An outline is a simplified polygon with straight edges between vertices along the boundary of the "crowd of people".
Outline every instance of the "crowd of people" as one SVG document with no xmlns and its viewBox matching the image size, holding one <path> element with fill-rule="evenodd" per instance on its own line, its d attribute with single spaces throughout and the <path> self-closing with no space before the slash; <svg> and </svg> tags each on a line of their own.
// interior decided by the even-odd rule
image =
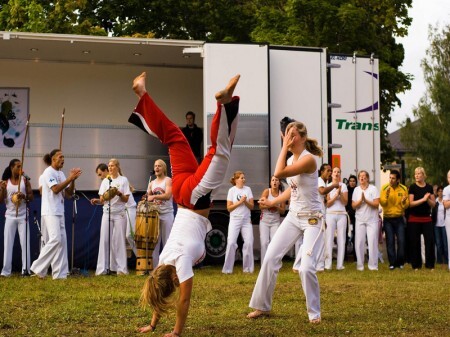
<svg viewBox="0 0 450 337">
<path fill-rule="evenodd" d="M 378 270 L 380 232 L 385 233 L 389 270 L 402 269 L 408 262 L 415 271 L 423 267 L 434 270 L 436 261 L 450 268 L 448 240 L 450 233 L 450 217 L 445 217 L 450 205 L 450 186 L 433 188 L 426 180 L 425 170 L 421 167 L 415 168 L 414 183 L 407 187 L 400 183 L 400 172 L 390 170 L 389 182 L 379 189 L 370 182 L 369 173 L 363 169 L 343 182 L 340 168 L 324 163 L 318 168 L 316 162 L 323 153 L 316 140 L 309 138 L 304 123 L 292 121 L 282 133 L 282 146 L 273 175 L 258 201 L 261 212 L 260 225 L 261 266 L 249 304 L 253 311 L 246 316 L 253 319 L 270 315 L 277 277 L 284 256 L 295 246 L 296 255 L 292 270 L 299 274 L 306 301 L 308 319 L 313 324 L 321 323 L 320 292 L 317 272 L 332 269 L 335 243 L 336 247 L 336 270 L 343 271 L 346 252 L 353 251 L 357 270 L 364 271 L 367 254 L 367 268 L 372 271 Z M 193 267 L 205 258 L 204 240 L 211 227 L 208 217 L 217 188 L 221 185 L 228 166 L 238 121 L 239 97 L 232 96 L 240 75 L 233 77 L 224 89 L 215 94 L 217 110 L 211 124 L 211 146 L 203 158 L 197 149 L 201 146 L 202 132 L 195 124 L 195 113 L 186 113 L 187 126 L 181 129 L 169 120 L 149 95 L 146 88 L 146 74 L 142 73 L 133 81 L 133 89 L 140 101 L 128 121 L 168 146 L 172 175 L 168 176 L 167 164 L 161 158 L 155 161 L 144 200 L 155 205 L 159 212 L 159 236 L 152 255 L 153 270 L 145 282 L 141 296 L 141 304 L 152 306 L 153 312 L 150 324 L 139 329 L 140 333 L 154 331 L 161 316 L 171 310 L 173 299 L 172 294 L 178 289 L 176 320 L 171 336 L 181 336 L 187 317 L 193 285 Z M 64 156 L 61 149 L 55 149 L 43 157 L 47 167 L 39 179 L 39 189 L 42 195 L 41 218 L 43 244 L 38 258 L 31 265 L 26 203 L 33 198 L 30 182 L 23 174 L 20 160 L 14 159 L 4 171 L 0 185 L 0 203 L 6 203 L 4 238 L 4 259 L 1 276 L 11 276 L 12 246 L 18 230 L 22 249 L 22 273 L 45 278 L 51 266 L 52 279 L 66 279 L 69 273 L 63 199 L 73 196 L 76 181 L 82 174 L 81 168 L 72 168 L 67 178 L 63 172 Z M 134 188 L 123 174 L 118 160 L 112 157 L 107 164 L 99 164 L 94 172 L 100 179 L 99 197 L 90 199 L 91 204 L 103 206 L 96 275 L 114 274 L 127 275 L 127 245 L 137 255 L 137 251 L 133 236 L 136 230 L 136 202 L 133 196 Z M 227 207 L 230 217 L 223 274 L 233 274 L 239 233 L 243 238 L 242 256 L 244 273 L 254 273 L 254 241 L 251 213 L 256 203 L 243 171 L 235 171 L 230 180 L 231 186 L 227 196 Z M 173 203 L 178 204 L 175 217 Z M 446 176 L 450 185 L 450 170 Z M 422 254 L 422 235 L 425 255 Z"/>
</svg>

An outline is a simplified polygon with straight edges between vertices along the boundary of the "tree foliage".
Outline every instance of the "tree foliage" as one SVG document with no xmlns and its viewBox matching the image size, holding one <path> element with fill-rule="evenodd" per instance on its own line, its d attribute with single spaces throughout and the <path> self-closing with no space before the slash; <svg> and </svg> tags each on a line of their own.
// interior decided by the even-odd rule
<svg viewBox="0 0 450 337">
<path fill-rule="evenodd" d="M 404 58 L 404 50 L 402 45 L 396 42 L 395 38 L 405 36 L 412 19 L 408 17 L 408 10 L 411 6 L 412 0 L 327 0 L 129 0 L 78 0 L 74 1 L 60 0 L 53 2 L 38 0 L 0 0 L 0 30 L 15 30 L 41 32 L 86 34 L 108 34 L 116 36 L 142 36 L 159 38 L 204 40 L 205 41 L 262 42 L 283 45 L 328 47 L 331 52 L 351 54 L 356 51 L 360 55 L 374 54 L 380 59 L 381 140 L 382 162 L 393 160 L 393 153 L 388 143 L 386 127 L 391 120 L 390 114 L 396 105 L 402 105 L 397 95 L 409 89 L 411 76 L 399 70 Z"/>
<path fill-rule="evenodd" d="M 401 138 L 404 143 L 414 150 L 416 157 L 420 158 L 420 165 L 426 169 L 430 181 L 437 183 L 445 183 L 447 172 L 450 168 L 450 157 L 448 154 L 448 149 L 450 141 L 450 26 L 448 25 L 440 31 L 436 28 L 430 28 L 429 37 L 431 44 L 427 52 L 426 57 L 422 62 L 422 66 L 427 89 L 425 95 L 420 99 L 418 107 L 412 112 L 419 122 L 413 123 L 406 121 L 401 131 Z"/>
</svg>

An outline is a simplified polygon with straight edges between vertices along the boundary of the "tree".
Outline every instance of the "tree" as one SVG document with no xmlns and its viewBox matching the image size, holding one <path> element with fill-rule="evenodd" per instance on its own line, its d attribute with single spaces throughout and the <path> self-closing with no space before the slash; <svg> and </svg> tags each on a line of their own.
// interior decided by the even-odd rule
<svg viewBox="0 0 450 337">
<path fill-rule="evenodd" d="M 418 119 L 419 123 L 411 123 L 408 119 L 404 124 L 401 130 L 401 138 L 404 143 L 415 150 L 414 154 L 421 160 L 419 165 L 425 168 L 430 182 L 439 183 L 444 183 L 446 180 L 447 172 L 450 168 L 450 157 L 448 154 L 448 149 L 450 142 L 450 135 L 449 131 L 450 125 L 450 25 L 446 25 L 440 32 L 437 27 L 433 28 L 430 27 L 429 38 L 431 45 L 427 51 L 426 58 L 422 60 L 422 65 L 426 87 L 426 93 L 420 100 L 417 108 L 413 110 L 414 116 Z"/>
<path fill-rule="evenodd" d="M 54 2 L 39 0 L 8 0 L 0 2 L 0 30 L 49 33 L 74 34 L 106 35 L 105 31 L 94 26 L 89 21 L 79 21 L 79 14 L 86 6 L 87 0 L 59 0 Z"/>
<path fill-rule="evenodd" d="M 120 0 L 60 0 L 53 2 L 38 0 L 0 0 L 0 30 L 14 30 L 59 33 L 94 34 L 112 34 L 116 36 L 142 36 L 160 38 L 205 40 L 212 42 L 227 41 L 247 43 L 252 42 L 260 42 L 283 45 L 328 47 L 331 52 L 351 54 L 355 52 L 364 55 L 373 53 L 380 59 L 381 142 L 382 162 L 393 161 L 394 154 L 387 139 L 386 125 L 391 121 L 391 111 L 401 103 L 397 95 L 409 89 L 411 76 L 399 70 L 404 58 L 404 50 L 402 45 L 396 42 L 395 38 L 405 36 L 412 19 L 408 17 L 408 10 L 411 6 L 413 0 L 327 0 L 130 0 L 126 1 Z"/>
<path fill-rule="evenodd" d="M 394 153 L 387 139 L 387 125 L 391 120 L 391 112 L 396 105 L 401 105 L 398 94 L 410 89 L 411 76 L 399 70 L 404 58 L 404 51 L 403 46 L 395 41 L 395 37 L 405 36 L 412 19 L 408 17 L 408 9 L 411 5 L 411 0 L 396 1 L 384 0 L 375 1 L 361 0 L 344 0 L 332 1 L 310 0 L 258 0 L 257 24 L 251 35 L 252 39 L 257 42 L 263 41 L 278 44 L 328 47 L 330 52 L 352 54 L 356 52 L 362 55 L 367 55 L 373 53 L 379 58 L 380 63 L 379 68 L 380 72 L 381 138 L 382 163 L 394 160 Z"/>
</svg>

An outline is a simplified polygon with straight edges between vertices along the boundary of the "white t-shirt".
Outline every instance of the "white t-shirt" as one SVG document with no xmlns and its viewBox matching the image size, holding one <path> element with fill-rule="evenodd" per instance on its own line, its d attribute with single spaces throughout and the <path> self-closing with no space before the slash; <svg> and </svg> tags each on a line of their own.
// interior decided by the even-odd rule
<svg viewBox="0 0 450 337">
<path fill-rule="evenodd" d="M 247 197 L 247 201 L 251 201 L 249 200 L 254 198 L 251 189 L 247 186 L 243 186 L 241 189 L 235 186 L 234 186 L 228 190 L 227 201 L 231 201 L 234 204 L 241 200 L 244 195 Z M 251 213 L 250 209 L 243 203 L 236 208 L 230 212 L 230 217 L 242 219 L 246 218 L 250 219 Z"/>
<path fill-rule="evenodd" d="M 18 191 L 18 185 L 13 185 L 10 179 L 8 179 L 7 184 L 7 196 L 5 200 L 6 206 L 5 218 L 24 219 L 26 214 L 26 203 L 23 199 L 18 209 L 18 214 L 16 218 L 16 206 L 11 200 L 12 195 Z M 25 184 L 26 182 L 24 177 L 22 177 L 22 181 L 20 185 L 20 191 L 26 196 L 26 188 Z"/>
<path fill-rule="evenodd" d="M 356 209 L 355 214 L 356 221 L 363 223 L 371 223 L 378 222 L 378 208 L 371 207 L 364 202 L 360 207 Z M 369 184 L 366 190 L 364 190 L 365 199 L 371 201 L 380 197 L 378 189 L 373 185 Z M 352 197 L 352 201 L 356 202 L 360 200 L 362 196 L 363 191 L 360 186 L 356 186 L 354 190 Z"/>
<path fill-rule="evenodd" d="M 109 178 L 105 178 L 102 182 L 99 191 L 99 195 L 102 196 L 104 192 L 108 190 L 110 186 L 115 187 L 119 190 L 118 191 L 125 195 L 130 195 L 131 193 L 128 180 L 125 176 L 118 175 L 116 179 L 112 178 L 111 184 L 108 179 Z M 109 209 L 109 206 L 111 206 L 111 213 L 119 213 L 125 210 L 125 205 L 126 203 L 122 201 L 120 197 L 116 195 L 116 196 L 109 201 L 105 201 L 103 208 L 104 213 L 108 213 Z"/>
<path fill-rule="evenodd" d="M 325 188 L 327 187 L 327 183 L 323 180 L 323 178 L 319 176 L 318 179 L 318 191 L 321 187 Z M 324 195 L 320 194 L 320 191 L 319 193 L 319 198 L 322 204 L 324 210 L 326 210 L 326 204 L 325 202 L 326 198 L 326 194 Z"/>
<path fill-rule="evenodd" d="M 346 211 L 345 206 L 342 202 L 340 198 L 337 198 L 331 206 L 327 207 L 327 211 Z M 333 190 L 329 192 L 329 196 L 331 200 L 332 199 L 336 196 L 338 189 L 334 188 Z M 339 184 L 341 188 L 341 193 L 345 193 L 348 192 L 347 186 L 341 182 Z"/>
<path fill-rule="evenodd" d="M 192 267 L 204 259 L 206 251 L 204 243 L 206 234 L 211 228 L 211 224 L 208 219 L 192 211 L 182 208 L 178 208 L 177 214 L 169 238 L 164 247 L 159 260 L 159 265 L 163 264 L 175 266 L 177 275 L 180 283 L 181 283 L 194 276 Z"/>
<path fill-rule="evenodd" d="M 65 190 L 63 190 L 56 195 L 50 188 L 61 183 L 65 181 L 66 177 L 63 172 L 59 170 L 55 170 L 52 166 L 48 166 L 44 171 L 42 175 L 42 194 L 41 215 L 64 215 L 64 196 Z"/>
<path fill-rule="evenodd" d="M 130 193 L 129 196 L 128 201 L 125 206 L 126 206 L 126 208 L 136 207 L 136 205 L 137 205 L 133 195 L 130 189 Z"/>
<path fill-rule="evenodd" d="M 444 218 L 445 208 L 443 202 L 436 200 L 439 204 L 438 205 L 437 214 L 436 227 L 444 227 L 445 225 L 445 216 Z"/>
<path fill-rule="evenodd" d="M 446 201 L 450 201 L 450 184 L 443 189 L 443 200 Z M 449 218 L 450 214 L 450 208 L 448 208 L 444 211 L 446 211 L 446 219 Z M 449 239 L 450 241 L 450 238 L 448 238 Z"/>
<path fill-rule="evenodd" d="M 147 192 L 151 191 L 152 196 L 153 195 L 161 195 L 165 193 L 166 191 L 166 182 L 171 181 L 171 178 L 167 177 L 165 177 L 165 179 L 160 183 L 158 183 L 156 179 L 150 182 Z M 163 200 L 155 199 L 154 202 L 159 206 L 159 210 L 160 214 L 173 213 L 173 198 L 172 196 L 167 200 Z"/>
</svg>

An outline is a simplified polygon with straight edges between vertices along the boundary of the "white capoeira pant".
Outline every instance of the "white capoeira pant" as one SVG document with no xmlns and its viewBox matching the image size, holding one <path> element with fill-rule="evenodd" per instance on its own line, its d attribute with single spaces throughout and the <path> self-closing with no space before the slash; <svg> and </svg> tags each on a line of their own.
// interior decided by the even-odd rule
<svg viewBox="0 0 450 337">
<path fill-rule="evenodd" d="M 364 223 L 356 220 L 355 231 L 355 251 L 357 259 L 357 270 L 364 270 L 365 247 L 366 241 L 366 234 L 367 236 L 367 241 L 369 254 L 368 265 L 368 270 L 378 270 L 378 236 L 379 232 L 378 225 L 378 219 L 376 222 Z"/>
<path fill-rule="evenodd" d="M 221 273 L 232 274 L 235 260 L 235 255 L 237 247 L 237 239 L 240 232 L 244 241 L 242 252 L 243 256 L 243 271 L 247 273 L 253 273 L 254 269 L 253 244 L 253 227 L 250 218 L 241 218 L 231 217 L 228 229 L 226 255 L 223 268 Z"/>
<path fill-rule="evenodd" d="M 125 241 L 127 221 L 125 211 L 123 211 L 116 213 L 111 213 L 110 218 L 110 224 L 109 221 L 109 216 L 108 212 L 104 212 L 103 214 L 101 226 L 98 259 L 96 271 L 96 275 L 106 274 L 109 265 L 111 271 L 114 271 L 118 273 L 128 274 L 126 252 L 126 246 Z"/>
<path fill-rule="evenodd" d="M 136 246 L 134 238 L 135 229 L 136 221 L 136 205 L 132 206 L 127 206 L 126 209 L 127 222 L 126 231 L 126 239 L 136 257 L 137 253 Z M 131 194 L 129 197 L 132 198 Z"/>
<path fill-rule="evenodd" d="M 323 237 L 323 221 L 317 217 L 306 216 L 289 211 L 269 245 L 266 255 L 262 264 L 250 302 L 249 307 L 263 311 L 270 311 L 272 307 L 272 301 L 278 273 L 282 265 L 282 258 L 292 247 L 301 236 L 303 236 L 303 248 L 300 250 L 302 255 L 299 271 L 301 282 L 306 299 L 306 303 L 309 320 L 320 318 L 320 290 L 318 280 L 316 273 L 316 263 L 318 256 L 320 247 L 318 243 Z M 316 219 L 315 224 L 309 224 L 312 218 Z"/>
<path fill-rule="evenodd" d="M 261 220 L 259 225 L 260 237 L 260 242 L 261 248 L 260 259 L 261 263 L 263 261 L 269 244 L 271 240 L 274 236 L 280 224 L 279 221 L 271 222 L 266 222 Z"/>
<path fill-rule="evenodd" d="M 27 225 L 25 217 L 20 217 L 18 218 L 5 218 L 4 239 L 4 247 L 3 268 L 1 272 L 1 276 L 10 276 L 12 269 L 12 257 L 15 235 L 18 230 L 20 240 L 22 260 L 22 272 L 26 270 L 29 272 L 30 268 L 30 237 L 29 228 Z"/>
<path fill-rule="evenodd" d="M 45 277 L 50 264 L 52 268 L 52 275 L 53 279 L 66 279 L 69 272 L 67 252 L 67 241 L 65 225 L 65 219 L 63 215 L 44 215 L 48 236 L 48 241 L 42 249 L 38 259 L 34 261 L 30 270 L 40 277 Z"/>
<path fill-rule="evenodd" d="M 336 230 L 337 230 L 337 262 L 336 269 L 341 270 L 345 267 L 343 266 L 345 254 L 346 233 L 348 214 L 344 211 L 327 211 L 326 218 L 327 227 L 325 234 L 325 249 L 327 253 L 325 259 L 325 269 L 332 269 L 332 254 L 333 250 L 334 238 Z"/>
<path fill-rule="evenodd" d="M 170 213 L 165 213 L 159 214 L 159 234 L 158 241 L 153 252 L 152 256 L 152 260 L 153 266 L 157 266 L 159 263 L 159 257 L 162 245 L 163 249 L 168 239 L 173 226 L 174 220 L 174 216 L 173 212 L 168 212 Z"/>
</svg>

